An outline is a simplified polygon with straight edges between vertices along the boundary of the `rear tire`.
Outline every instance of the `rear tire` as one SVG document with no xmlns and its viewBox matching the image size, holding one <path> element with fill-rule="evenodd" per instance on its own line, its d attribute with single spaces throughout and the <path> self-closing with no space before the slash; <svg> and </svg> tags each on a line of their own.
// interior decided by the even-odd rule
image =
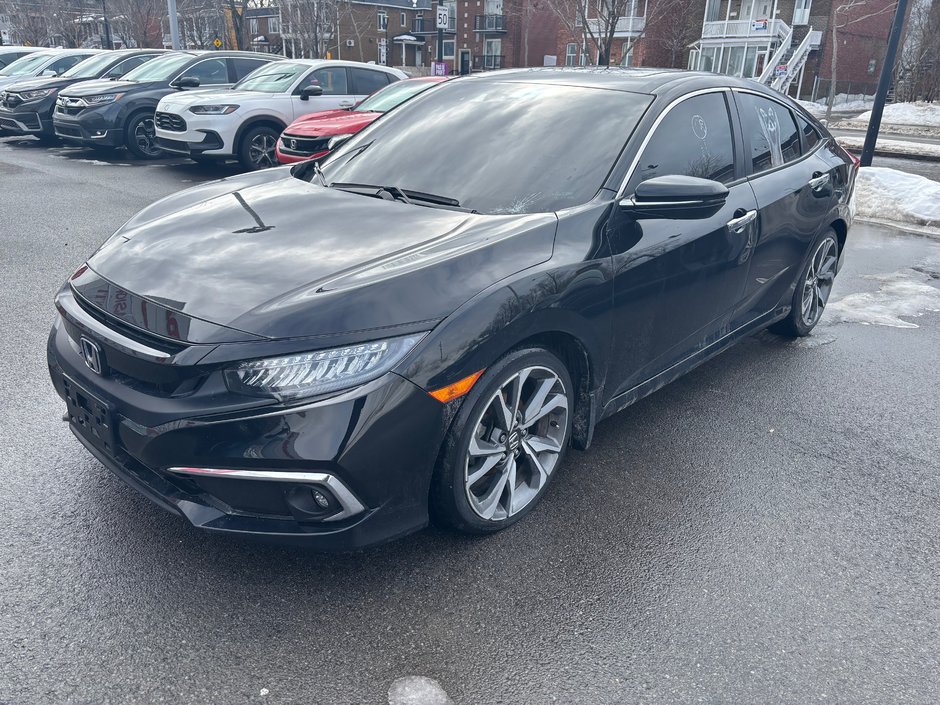
<svg viewBox="0 0 940 705">
<path fill-rule="evenodd" d="M 248 130 L 242 137 L 238 151 L 238 156 L 241 166 L 247 170 L 253 171 L 280 165 L 276 156 L 276 144 L 281 132 L 270 127 L 262 125 Z"/>
<path fill-rule="evenodd" d="M 835 233 L 830 227 L 814 244 L 811 257 L 801 272 L 797 282 L 791 303 L 791 310 L 786 318 L 770 326 L 771 331 L 783 336 L 796 338 L 808 335 L 819 322 L 829 299 L 834 282 L 839 254 L 839 244 Z"/>
<path fill-rule="evenodd" d="M 528 348 L 509 352 L 484 373 L 463 402 L 445 439 L 440 461 L 432 479 L 429 509 L 436 523 L 464 533 L 487 534 L 506 528 L 523 518 L 537 504 L 564 458 L 570 439 L 575 395 L 570 375 L 563 362 L 553 354 L 541 348 Z"/>
<path fill-rule="evenodd" d="M 144 112 L 131 116 L 126 129 L 125 144 L 129 152 L 138 159 L 152 160 L 164 157 L 165 153 L 156 145 L 154 114 Z"/>
</svg>

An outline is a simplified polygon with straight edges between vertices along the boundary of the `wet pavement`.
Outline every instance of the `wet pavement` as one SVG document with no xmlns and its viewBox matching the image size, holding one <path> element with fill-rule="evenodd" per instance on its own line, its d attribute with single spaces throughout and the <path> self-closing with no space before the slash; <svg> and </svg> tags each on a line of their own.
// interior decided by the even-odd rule
<svg viewBox="0 0 940 705">
<path fill-rule="evenodd" d="M 0 250 L 6 287 L 0 302 L 0 518 L 0 703 L 225 703 L 455 703 L 459 705 L 571 703 L 924 703 L 940 701 L 940 538 L 940 314 L 928 289 L 940 288 L 940 241 L 860 223 L 850 235 L 846 266 L 836 282 L 833 311 L 809 338 L 794 342 L 762 332 L 599 426 L 590 451 L 570 454 L 541 505 L 516 527 L 491 538 L 461 538 L 433 529 L 359 555 L 321 556 L 204 535 L 135 494 L 88 456 L 60 420 L 63 408 L 46 377 L 44 349 L 56 289 L 92 249 L 136 210 L 164 195 L 206 178 L 234 172 L 175 161 L 146 164 L 0 140 Z"/>
</svg>

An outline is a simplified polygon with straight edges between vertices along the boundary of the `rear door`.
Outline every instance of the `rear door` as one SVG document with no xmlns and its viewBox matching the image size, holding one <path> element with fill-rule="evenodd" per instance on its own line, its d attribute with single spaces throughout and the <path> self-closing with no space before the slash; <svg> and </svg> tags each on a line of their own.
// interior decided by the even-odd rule
<svg viewBox="0 0 940 705">
<path fill-rule="evenodd" d="M 669 108 L 643 149 L 622 196 L 631 196 L 639 183 L 658 176 L 687 175 L 719 181 L 729 188 L 728 198 L 721 207 L 696 217 L 689 215 L 649 216 L 627 209 L 614 211 L 608 235 L 615 269 L 613 379 L 618 382 L 618 393 L 640 384 L 705 347 L 727 331 L 728 320 L 743 291 L 750 245 L 756 237 L 756 200 L 740 165 L 741 149 L 736 141 L 729 109 L 731 97 L 727 90 L 716 90 L 687 98 Z"/>
<path fill-rule="evenodd" d="M 354 102 L 358 102 L 380 89 L 388 85 L 395 77 L 385 72 L 370 69 L 356 68 L 348 69 L 352 84 L 351 89 Z"/>
<path fill-rule="evenodd" d="M 802 137 L 794 113 L 785 104 L 759 94 L 737 89 L 734 94 L 742 128 L 746 152 L 745 161 L 749 181 L 756 197 L 759 211 L 759 235 L 750 260 L 750 268 L 742 301 L 732 319 L 732 326 L 742 325 L 773 310 L 784 301 L 813 240 L 823 227 L 833 199 L 833 166 L 825 159 L 821 141 Z"/>
<path fill-rule="evenodd" d="M 182 72 L 181 78 L 195 78 L 199 80 L 199 88 L 214 87 L 223 87 L 231 85 L 228 63 L 226 57 L 214 57 L 198 61 Z"/>
</svg>

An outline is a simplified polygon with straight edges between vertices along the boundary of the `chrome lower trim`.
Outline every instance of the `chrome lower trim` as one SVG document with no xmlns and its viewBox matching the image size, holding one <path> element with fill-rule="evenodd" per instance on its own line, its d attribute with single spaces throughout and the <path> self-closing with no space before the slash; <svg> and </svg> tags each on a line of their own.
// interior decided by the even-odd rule
<svg viewBox="0 0 940 705">
<path fill-rule="evenodd" d="M 344 509 L 340 512 L 322 520 L 324 521 L 338 521 L 360 513 L 365 510 L 364 506 L 342 482 L 335 476 L 325 473 L 255 470 L 243 470 L 212 468 L 180 467 L 170 467 L 167 472 L 182 475 L 219 477 L 238 480 L 252 480 L 299 483 L 304 484 L 319 484 L 329 488 Z"/>
</svg>

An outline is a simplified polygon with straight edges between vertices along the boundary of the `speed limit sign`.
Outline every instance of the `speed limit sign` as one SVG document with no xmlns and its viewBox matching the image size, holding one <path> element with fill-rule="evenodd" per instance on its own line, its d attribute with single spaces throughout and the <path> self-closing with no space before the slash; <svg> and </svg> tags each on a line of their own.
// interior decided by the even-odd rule
<svg viewBox="0 0 940 705">
<path fill-rule="evenodd" d="M 449 11 L 447 6 L 439 4 L 436 11 L 437 29 L 447 29 L 449 22 Z"/>
</svg>

